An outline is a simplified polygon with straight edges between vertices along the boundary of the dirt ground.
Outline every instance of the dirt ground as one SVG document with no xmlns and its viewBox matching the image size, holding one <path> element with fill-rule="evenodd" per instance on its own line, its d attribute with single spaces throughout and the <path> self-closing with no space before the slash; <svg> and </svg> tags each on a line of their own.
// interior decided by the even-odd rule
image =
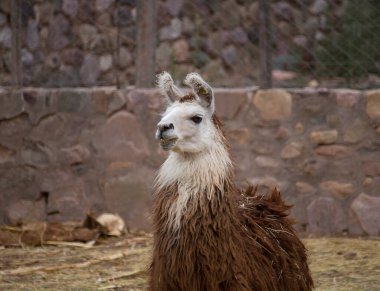
<svg viewBox="0 0 380 291">
<path fill-rule="evenodd" d="M 0 290 L 133 290 L 146 290 L 148 277 L 147 272 L 151 248 L 151 236 L 147 234 L 139 234 L 119 239 L 109 239 L 101 241 L 96 245 L 77 243 L 51 243 L 51 245 L 40 247 L 20 247 L 8 248 L 0 247 Z M 316 285 L 316 290 L 380 290 L 380 240 L 336 238 L 303 239 L 309 251 L 311 268 Z"/>
</svg>

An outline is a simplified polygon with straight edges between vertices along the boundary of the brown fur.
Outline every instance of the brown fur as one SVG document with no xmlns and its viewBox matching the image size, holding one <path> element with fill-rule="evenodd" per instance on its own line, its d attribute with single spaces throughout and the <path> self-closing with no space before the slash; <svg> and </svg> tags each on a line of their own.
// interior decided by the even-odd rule
<svg viewBox="0 0 380 291">
<path fill-rule="evenodd" d="M 178 100 L 180 104 L 181 103 L 188 102 L 192 102 L 196 100 L 196 96 L 192 93 L 188 93 L 190 94 L 185 95 Z"/>
<path fill-rule="evenodd" d="M 307 263 L 305 247 L 296 235 L 292 226 L 293 222 L 288 216 L 287 212 L 290 207 L 284 203 L 279 192 L 274 189 L 269 197 L 258 196 L 255 189 L 249 186 L 243 194 L 233 185 L 231 172 L 230 178 L 224 181 L 224 194 L 214 186 L 214 196 L 210 201 L 205 193 L 200 193 L 190 200 L 181 222 L 183 226 L 177 234 L 167 227 L 168 211 L 178 197 L 177 186 L 173 185 L 156 192 L 153 210 L 154 228 L 154 245 L 150 286 L 151 290 L 195 291 L 234 290 L 292 291 L 311 290 L 313 283 Z M 213 120 L 215 125 L 223 136 L 221 122 L 214 115 Z"/>
</svg>

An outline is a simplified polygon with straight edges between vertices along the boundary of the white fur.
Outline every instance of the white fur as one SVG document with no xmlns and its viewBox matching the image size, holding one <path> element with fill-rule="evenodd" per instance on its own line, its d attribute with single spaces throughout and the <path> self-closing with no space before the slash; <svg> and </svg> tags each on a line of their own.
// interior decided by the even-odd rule
<svg viewBox="0 0 380 291">
<path fill-rule="evenodd" d="M 203 79 L 198 73 L 192 72 L 194 73 L 189 73 L 186 77 L 184 81 L 185 84 L 191 87 L 196 91 L 198 88 L 203 87 L 206 89 L 211 90 L 211 92 L 208 92 L 212 95 L 211 104 L 210 103 L 209 106 L 211 112 L 214 112 L 215 108 L 215 102 L 212 90 L 211 88 Z M 197 97 L 199 98 L 198 94 Z"/>
<path fill-rule="evenodd" d="M 210 141 L 215 135 L 215 130 L 211 120 L 211 113 L 197 102 L 187 102 L 183 103 L 175 102 L 167 109 L 158 125 L 172 123 L 175 127 L 170 134 L 178 138 L 176 144 L 172 150 L 178 152 L 188 153 L 191 152 L 200 152 L 206 149 Z M 195 115 L 202 116 L 203 120 L 200 124 L 195 124 L 190 118 Z"/>
<path fill-rule="evenodd" d="M 170 103 L 174 102 L 176 98 L 179 98 L 182 94 L 182 93 L 174 84 L 174 82 L 170 74 L 165 71 L 158 75 L 157 76 L 157 85 L 161 92 L 167 99 Z"/>
</svg>

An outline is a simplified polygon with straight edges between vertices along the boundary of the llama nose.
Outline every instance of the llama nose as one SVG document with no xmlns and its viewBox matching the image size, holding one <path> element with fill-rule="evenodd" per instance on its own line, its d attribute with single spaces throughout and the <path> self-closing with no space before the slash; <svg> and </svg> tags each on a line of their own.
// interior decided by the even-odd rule
<svg viewBox="0 0 380 291">
<path fill-rule="evenodd" d="M 158 125 L 159 130 L 160 134 L 160 138 L 164 137 L 163 136 L 163 133 L 168 130 L 173 129 L 174 129 L 174 125 L 171 123 L 169 124 L 164 124 Z"/>
</svg>

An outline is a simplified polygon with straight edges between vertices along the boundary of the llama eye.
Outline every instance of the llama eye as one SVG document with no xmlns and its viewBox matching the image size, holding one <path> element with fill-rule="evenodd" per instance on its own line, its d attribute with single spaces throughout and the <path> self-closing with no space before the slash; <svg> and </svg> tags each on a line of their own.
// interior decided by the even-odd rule
<svg viewBox="0 0 380 291">
<path fill-rule="evenodd" d="M 194 123 L 198 124 L 202 121 L 202 117 L 197 115 L 194 116 L 190 118 Z"/>
</svg>

